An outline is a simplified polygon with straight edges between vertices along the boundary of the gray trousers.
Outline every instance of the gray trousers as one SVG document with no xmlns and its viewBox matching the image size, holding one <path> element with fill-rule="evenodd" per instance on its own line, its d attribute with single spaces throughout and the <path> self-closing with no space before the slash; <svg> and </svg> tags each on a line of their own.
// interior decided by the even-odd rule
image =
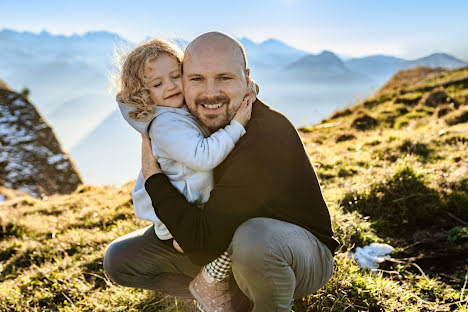
<svg viewBox="0 0 468 312">
<path fill-rule="evenodd" d="M 297 225 L 269 218 L 253 218 L 243 223 L 236 231 L 228 250 L 232 263 L 232 269 L 235 282 L 233 286 L 238 287 L 241 296 L 245 295 L 250 299 L 252 311 L 291 311 L 293 299 L 303 297 L 315 292 L 327 283 L 333 272 L 333 257 L 329 249 L 310 232 Z M 104 258 L 104 268 L 109 277 L 115 282 L 124 286 L 154 290 L 166 294 L 188 298 L 193 298 L 188 290 L 188 284 L 199 272 L 202 267 L 192 263 L 188 257 L 175 251 L 172 245 L 172 240 L 166 241 L 159 240 L 151 226 L 118 238 L 109 245 Z M 248 311 L 245 307 L 238 311 Z"/>
</svg>

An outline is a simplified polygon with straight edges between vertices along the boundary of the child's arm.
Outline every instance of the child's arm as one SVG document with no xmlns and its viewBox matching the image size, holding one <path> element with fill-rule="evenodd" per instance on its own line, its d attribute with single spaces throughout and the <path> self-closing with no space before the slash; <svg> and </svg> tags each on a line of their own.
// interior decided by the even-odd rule
<svg viewBox="0 0 468 312">
<path fill-rule="evenodd" d="M 174 113 L 162 114 L 155 119 L 152 124 L 149 131 L 149 136 L 159 150 L 167 155 L 166 157 L 170 158 L 194 170 L 201 171 L 208 171 L 212 170 L 222 162 L 232 150 L 237 142 L 245 132 L 245 126 L 250 116 L 251 104 L 249 99 L 241 104 L 241 107 L 235 117 L 228 125 L 205 138 L 201 132 L 193 123 L 188 121 L 186 116 L 178 115 Z"/>
<path fill-rule="evenodd" d="M 162 122 L 156 120 L 152 123 L 149 133 L 150 138 L 164 158 L 170 158 L 196 171 L 210 171 L 223 161 L 226 156 L 231 152 L 235 144 L 240 138 L 244 134 L 245 130 L 241 124 L 237 122 L 232 122 L 224 128 L 217 131 L 210 136 L 205 138 L 198 128 L 194 125 L 175 118 Z M 162 115 L 156 118 L 163 117 L 167 117 Z"/>
</svg>

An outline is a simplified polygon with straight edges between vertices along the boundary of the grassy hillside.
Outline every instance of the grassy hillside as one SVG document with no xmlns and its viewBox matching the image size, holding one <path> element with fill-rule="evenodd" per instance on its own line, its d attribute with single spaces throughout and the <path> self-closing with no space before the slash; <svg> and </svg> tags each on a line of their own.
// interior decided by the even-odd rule
<svg viewBox="0 0 468 312">
<path fill-rule="evenodd" d="M 306 148 L 315 167 L 331 210 L 334 228 L 342 246 L 335 258 L 335 274 L 329 283 L 316 294 L 295 302 L 294 311 L 468 311 L 466 283 L 468 268 L 468 89 L 468 68 L 450 71 L 422 69 L 401 72 L 370 99 L 338 112 L 318 125 L 300 129 Z M 171 297 L 117 286 L 109 281 L 102 270 L 102 260 L 106 247 L 113 239 L 147 225 L 133 216 L 131 197 L 132 182 L 119 189 L 102 187 L 82 186 L 74 194 L 37 199 L 24 195 L 11 198 L 0 204 L 0 311 L 193 311 L 192 303 Z M 386 242 L 396 247 L 391 260 L 386 262 L 374 273 L 361 269 L 347 254 L 357 246 L 363 246 L 372 242 Z"/>
</svg>

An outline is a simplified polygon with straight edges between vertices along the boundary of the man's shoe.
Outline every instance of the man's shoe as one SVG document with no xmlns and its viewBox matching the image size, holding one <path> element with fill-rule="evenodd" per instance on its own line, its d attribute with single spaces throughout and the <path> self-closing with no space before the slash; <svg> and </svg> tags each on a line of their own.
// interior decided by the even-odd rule
<svg viewBox="0 0 468 312">
<path fill-rule="evenodd" d="M 207 312 L 235 312 L 235 311 L 231 303 L 231 296 L 229 293 L 229 281 L 219 281 L 208 276 L 204 268 L 189 284 L 189 290 L 195 298 L 203 307 Z"/>
</svg>

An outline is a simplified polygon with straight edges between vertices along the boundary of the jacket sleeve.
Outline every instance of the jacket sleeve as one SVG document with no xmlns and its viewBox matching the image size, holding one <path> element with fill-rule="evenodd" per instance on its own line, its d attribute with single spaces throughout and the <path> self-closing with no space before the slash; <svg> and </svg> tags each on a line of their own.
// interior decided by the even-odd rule
<svg viewBox="0 0 468 312">
<path fill-rule="evenodd" d="M 205 138 L 202 132 L 195 126 L 186 120 L 183 120 L 184 116 L 180 116 L 173 114 L 160 114 L 152 124 L 149 131 L 150 138 L 154 141 L 158 149 L 166 154 L 166 157 L 170 158 L 196 171 L 211 171 L 223 161 L 232 150 L 237 142 L 245 132 L 244 127 L 236 121 L 233 121 L 225 127 Z"/>
<path fill-rule="evenodd" d="M 145 187 L 151 197 L 153 206 L 157 215 L 161 219 L 192 261 L 201 265 L 206 264 L 213 260 L 227 249 L 238 226 L 249 218 L 260 216 L 264 197 L 261 181 L 256 181 L 255 177 L 265 175 L 259 174 L 258 170 L 265 170 L 256 161 L 236 149 L 235 155 L 229 155 L 229 167 L 224 171 L 229 173 L 225 174 L 218 179 L 208 201 L 201 207 L 196 204 L 188 202 L 185 197 L 174 188 L 167 177 L 162 174 L 153 175 L 146 180 Z"/>
<path fill-rule="evenodd" d="M 166 227 L 156 215 L 152 205 L 151 199 L 145 188 L 145 180 L 143 176 L 141 169 L 136 181 L 136 182 L 132 191 L 132 197 L 134 209 L 134 213 L 137 218 L 153 222 L 155 228 L 155 232 L 159 239 L 164 240 L 171 239 L 172 236 Z"/>
</svg>

